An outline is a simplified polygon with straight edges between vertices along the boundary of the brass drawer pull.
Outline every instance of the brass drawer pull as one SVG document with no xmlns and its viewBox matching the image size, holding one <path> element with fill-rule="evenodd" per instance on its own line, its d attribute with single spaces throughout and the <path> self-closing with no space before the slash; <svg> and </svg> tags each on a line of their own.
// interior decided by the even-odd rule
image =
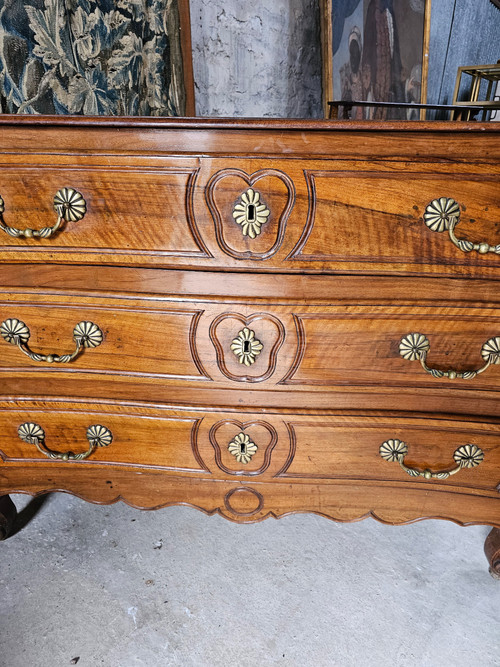
<svg viewBox="0 0 500 667">
<path fill-rule="evenodd" d="M 404 464 L 404 459 L 408 451 L 408 447 L 405 442 L 395 439 L 389 439 L 380 445 L 379 454 L 385 460 L 391 462 L 398 462 L 401 468 L 408 474 L 413 477 L 423 477 L 426 479 L 437 479 L 444 480 L 457 473 L 463 468 L 473 468 L 479 465 L 484 459 L 484 453 L 480 448 L 475 445 L 467 444 L 461 446 L 455 450 L 453 457 L 457 466 L 451 470 L 439 472 L 433 472 L 427 469 L 422 471 L 409 467 Z"/>
<path fill-rule="evenodd" d="M 27 422 L 20 425 L 18 429 L 18 435 L 21 440 L 29 444 L 34 444 L 41 453 L 51 459 L 66 461 L 72 461 L 83 460 L 89 457 L 96 447 L 106 447 L 112 442 L 113 438 L 111 431 L 107 428 L 101 425 L 92 425 L 87 428 L 86 435 L 89 445 L 88 450 L 84 452 L 76 454 L 72 452 L 58 452 L 47 447 L 45 443 L 45 433 L 42 427 L 38 424 L 31 422 Z"/>
<path fill-rule="evenodd" d="M 426 207 L 423 218 L 427 227 L 433 231 L 439 232 L 448 231 L 451 240 L 462 252 L 469 252 L 474 250 L 481 254 L 494 253 L 500 255 L 500 244 L 492 246 L 484 242 L 476 243 L 463 239 L 458 239 L 455 234 L 455 229 L 460 220 L 460 208 L 458 203 L 452 198 L 441 197 L 430 202 Z"/>
<path fill-rule="evenodd" d="M 38 362 L 61 363 L 67 363 L 76 358 L 83 348 L 94 348 L 100 345 L 103 339 L 103 334 L 100 328 L 95 324 L 89 321 L 83 321 L 77 324 L 73 331 L 73 338 L 76 344 L 76 350 L 70 354 L 63 355 L 51 354 L 45 355 L 36 353 L 29 349 L 27 344 L 30 337 L 30 331 L 25 323 L 15 318 L 11 318 L 2 322 L 0 326 L 0 333 L 5 340 L 9 343 L 17 346 L 20 350 L 34 361 Z"/>
<path fill-rule="evenodd" d="M 54 209 L 58 216 L 56 223 L 50 227 L 45 227 L 38 230 L 29 228 L 24 229 L 20 229 L 6 225 L 3 216 L 5 208 L 4 201 L 0 195 L 0 227 L 4 232 L 13 237 L 38 238 L 47 238 L 53 235 L 60 228 L 63 221 L 70 222 L 75 222 L 81 220 L 84 216 L 86 212 L 86 202 L 82 195 L 77 191 L 72 188 L 63 188 L 58 191 L 54 197 Z"/>
<path fill-rule="evenodd" d="M 492 364 L 500 364 L 500 336 L 492 337 L 484 343 L 481 349 L 481 355 L 486 364 L 477 370 L 459 372 L 454 370 L 443 371 L 430 368 L 426 365 L 426 360 L 430 347 L 429 339 L 424 335 L 419 333 L 410 333 L 402 338 L 399 345 L 399 353 L 404 359 L 412 361 L 419 360 L 423 369 L 434 377 L 439 378 L 446 377 L 450 379 L 473 379 L 479 374 L 483 372 Z"/>
</svg>

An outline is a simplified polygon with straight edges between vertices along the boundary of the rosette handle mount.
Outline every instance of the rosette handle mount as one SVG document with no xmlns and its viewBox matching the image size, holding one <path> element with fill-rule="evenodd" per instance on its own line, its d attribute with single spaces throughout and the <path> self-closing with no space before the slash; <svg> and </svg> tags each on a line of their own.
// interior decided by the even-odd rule
<svg viewBox="0 0 500 667">
<path fill-rule="evenodd" d="M 100 328 L 92 322 L 88 321 L 79 322 L 74 328 L 73 333 L 73 338 L 77 347 L 72 353 L 60 355 L 54 353 L 46 354 L 36 353 L 29 348 L 28 343 L 30 336 L 30 331 L 27 325 L 22 321 L 16 318 L 10 318 L 0 323 L 0 334 L 6 342 L 16 346 L 31 359 L 36 362 L 61 363 L 68 363 L 75 359 L 84 348 L 94 348 L 100 345 L 103 339 L 103 334 Z"/>
<path fill-rule="evenodd" d="M 397 439 L 390 439 L 382 443 L 379 449 L 379 453 L 382 458 L 389 462 L 397 462 L 404 471 L 412 477 L 423 477 L 428 480 L 433 479 L 444 480 L 457 473 L 464 468 L 473 468 L 479 465 L 484 459 L 484 453 L 478 446 L 470 444 L 463 445 L 457 448 L 453 455 L 454 460 L 457 465 L 453 469 L 446 471 L 433 472 L 427 469 L 421 470 L 407 466 L 404 462 L 405 457 L 408 452 L 408 447 L 406 443 Z"/>
<path fill-rule="evenodd" d="M 422 368 L 428 373 L 436 378 L 463 379 L 472 379 L 483 372 L 493 364 L 500 364 L 500 336 L 493 337 L 487 340 L 483 345 L 481 349 L 481 355 L 485 363 L 482 367 L 476 370 L 466 371 L 457 371 L 452 369 L 444 371 L 428 367 L 426 362 L 427 356 L 430 349 L 430 344 L 428 338 L 424 334 L 418 333 L 411 333 L 404 336 L 401 340 L 399 346 L 399 353 L 405 359 L 411 361 L 420 361 Z"/>
<path fill-rule="evenodd" d="M 111 431 L 107 428 L 98 424 L 92 425 L 87 428 L 86 435 L 89 445 L 87 451 L 79 453 L 73 453 L 72 451 L 62 452 L 50 449 L 45 443 L 45 433 L 43 429 L 39 424 L 31 422 L 25 422 L 19 426 L 18 431 L 19 438 L 26 443 L 35 445 L 39 452 L 48 458 L 55 460 L 68 461 L 77 461 L 87 459 L 97 447 L 106 447 L 112 442 L 113 438 Z"/>
<path fill-rule="evenodd" d="M 500 256 L 500 243 L 496 245 L 491 245 L 485 242 L 481 242 L 475 243 L 465 239 L 459 239 L 455 234 L 455 229 L 460 221 L 460 206 L 453 198 L 440 197 L 430 202 L 426 208 L 423 217 L 424 222 L 429 229 L 436 232 L 448 231 L 451 240 L 461 251 L 466 252 L 476 251 L 480 254 L 494 253 Z"/>
<path fill-rule="evenodd" d="M 57 232 L 61 227 L 64 222 L 76 222 L 82 219 L 86 212 L 86 202 L 81 193 L 69 187 L 64 187 L 58 191 L 54 197 L 53 207 L 58 217 L 55 225 L 44 227 L 39 229 L 25 228 L 23 229 L 10 226 L 5 221 L 3 215 L 5 208 L 4 199 L 0 196 L 0 229 L 12 237 L 17 238 L 21 237 L 28 238 L 48 238 Z"/>
</svg>

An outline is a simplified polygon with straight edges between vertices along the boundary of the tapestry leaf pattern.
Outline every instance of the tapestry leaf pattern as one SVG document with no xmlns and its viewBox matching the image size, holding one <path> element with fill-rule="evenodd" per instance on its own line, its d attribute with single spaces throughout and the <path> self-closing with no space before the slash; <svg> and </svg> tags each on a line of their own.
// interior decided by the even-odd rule
<svg viewBox="0 0 500 667">
<path fill-rule="evenodd" d="M 177 0 L 4 0 L 0 5 L 0 113 L 108 115 L 176 116 L 185 114 L 185 99 L 180 42 L 180 24 Z"/>
</svg>

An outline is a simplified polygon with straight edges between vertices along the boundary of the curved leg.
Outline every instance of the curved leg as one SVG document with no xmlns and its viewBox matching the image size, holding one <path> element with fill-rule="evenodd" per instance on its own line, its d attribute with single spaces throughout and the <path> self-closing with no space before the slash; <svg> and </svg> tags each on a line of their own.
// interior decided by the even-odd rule
<svg viewBox="0 0 500 667">
<path fill-rule="evenodd" d="M 16 507 L 8 495 L 0 496 L 0 540 L 3 540 L 7 538 L 12 528 L 17 515 Z"/>
<path fill-rule="evenodd" d="M 490 565 L 490 574 L 496 579 L 500 579 L 500 528 L 493 528 L 487 537 L 485 542 L 484 549 L 485 553 Z"/>
</svg>

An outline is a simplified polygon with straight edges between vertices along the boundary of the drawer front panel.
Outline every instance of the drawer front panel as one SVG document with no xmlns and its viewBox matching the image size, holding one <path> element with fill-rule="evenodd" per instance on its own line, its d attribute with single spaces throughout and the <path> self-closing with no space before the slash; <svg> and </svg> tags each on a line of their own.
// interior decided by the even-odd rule
<svg viewBox="0 0 500 667">
<path fill-rule="evenodd" d="M 34 230 L 53 225 L 58 218 L 53 206 L 55 194 L 62 188 L 71 187 L 83 196 L 86 209 L 82 219 L 75 221 L 65 221 L 59 230 L 48 238 L 27 238 L 23 235 L 14 237 L 2 231 L 0 239 L 1 248 L 6 258 L 18 256 L 33 259 L 43 255 L 59 261 L 124 263 L 128 264 L 149 263 L 165 258 L 190 259 L 191 263 L 209 256 L 196 226 L 192 209 L 193 188 L 199 166 L 196 160 L 178 161 L 171 159 L 153 169 L 140 164 L 132 165 L 93 164 L 84 168 L 71 164 L 55 168 L 46 164 L 38 169 L 0 165 L 1 181 L 0 194 L 4 202 L 4 224 L 22 230 L 29 228 Z"/>
<path fill-rule="evenodd" d="M 84 197 L 87 209 L 82 220 L 65 222 L 50 238 L 29 238 L 0 233 L 2 261 L 21 261 L 134 265 L 296 273 L 355 273 L 460 276 L 500 278 L 500 176 L 497 165 L 476 163 L 471 167 L 458 163 L 452 166 L 438 162 L 361 160 L 261 159 L 193 157 L 150 157 L 140 156 L 112 156 L 106 161 L 95 156 L 58 157 L 35 168 L 17 159 L 3 157 L 0 166 L 4 224 L 20 230 L 41 228 L 56 223 L 57 216 L 53 208 L 54 195 L 63 187 L 72 187 Z M 436 232 L 423 223 L 429 203 L 443 198 L 456 202 L 459 218 L 454 232 L 457 239 L 465 243 L 466 252 L 453 244 L 448 231 Z M 490 252 L 472 247 L 486 244 Z"/>
<path fill-rule="evenodd" d="M 200 383 L 241 392 L 251 388 L 282 391 L 299 390 L 326 390 L 337 386 L 424 387 L 455 389 L 499 390 L 500 384 L 500 314 L 497 308 L 419 307 L 415 306 L 310 306 L 234 303 L 211 299 L 205 301 L 145 298 L 141 299 L 40 296 L 26 295 L 9 295 L 9 300 L 0 302 L 0 373 L 67 374 L 76 378 L 82 373 L 109 374 L 125 380 L 147 378 L 175 384 Z M 39 359 L 36 355 L 65 355 L 75 350 L 74 330 L 81 323 L 94 323 L 102 332 L 102 344 L 83 350 L 68 363 Z M 425 368 L 403 348 L 407 337 L 426 340 Z M 29 332 L 29 339 L 23 347 L 33 354 L 22 353 L 13 333 L 7 334 L 14 321 L 23 324 Z M 486 349 L 491 353 L 490 366 L 484 369 Z M 484 371 L 473 377 L 482 367 Z"/>
<path fill-rule="evenodd" d="M 499 253 L 478 257 L 476 253 L 461 252 L 450 240 L 446 232 L 434 232 L 423 223 L 423 216 L 429 203 L 440 198 L 454 199 L 461 208 L 456 234 L 467 241 L 487 242 L 495 246 L 500 243 L 498 222 L 500 218 L 500 188 L 498 175 L 440 174 L 424 174 L 408 171 L 396 174 L 305 170 L 310 192 L 310 208 L 306 227 L 297 247 L 292 251 L 291 259 L 307 262 L 350 263 L 371 264 L 392 263 L 394 271 L 412 264 L 432 265 L 437 273 L 447 265 L 478 264 L 498 268 Z"/>
<path fill-rule="evenodd" d="M 2 346 L 2 360 L 0 364 L 3 371 L 25 369 L 33 371 L 50 371 L 66 373 L 79 373 L 83 372 L 113 374 L 125 376 L 150 376 L 175 380 L 205 381 L 209 379 L 199 362 L 193 342 L 201 311 L 188 307 L 152 311 L 138 308 L 117 308 L 113 302 L 107 303 L 108 307 L 95 307 L 95 300 L 92 305 L 75 302 L 62 306 L 37 305 L 33 306 L 18 305 L 0 306 L 0 317 L 5 322 L 16 317 L 29 328 L 29 349 L 35 353 L 48 354 L 66 354 L 74 349 L 73 330 L 79 321 L 95 323 L 103 332 L 103 341 L 98 347 L 85 349 L 70 363 L 35 361 L 22 353 L 16 345 L 0 339 Z"/>
<path fill-rule="evenodd" d="M 458 391 L 468 389 L 498 391 L 500 384 L 500 314 L 497 308 L 470 308 L 401 306 L 289 305 L 224 301 L 209 298 L 204 301 L 154 298 L 108 298 L 22 294 L 13 295 L 0 303 L 0 374 L 30 377 L 30 382 L 42 381 L 50 375 L 78 381 L 82 377 L 111 376 L 118 382 L 156 382 L 173 386 L 204 386 L 211 389 L 235 389 L 233 400 L 249 389 L 286 393 L 292 391 L 326 391 L 341 387 L 428 388 Z M 75 350 L 74 327 L 94 323 L 102 332 L 102 341 L 98 346 L 83 349 L 70 361 L 48 360 L 48 355 L 68 355 Z M 426 359 L 423 365 L 404 349 L 403 343 L 408 337 L 426 341 Z M 14 321 L 29 331 L 29 338 L 23 346 L 11 331 Z"/>
<path fill-rule="evenodd" d="M 161 470 L 175 474 L 259 483 L 266 480 L 285 484 L 295 482 L 342 483 L 391 483 L 404 489 L 441 490 L 487 495 L 500 500 L 500 424 L 435 418 L 418 419 L 389 414 L 379 416 L 319 413 L 303 414 L 193 410 L 188 408 L 166 409 L 115 405 L 111 403 L 93 404 L 43 401 L 37 402 L 2 403 L 0 410 L 0 427 L 3 435 L 0 450 L 0 474 L 18 465 L 82 468 L 86 466 L 125 466 Z M 467 444 L 480 453 L 472 467 L 464 467 L 447 479 L 427 479 L 423 476 L 410 476 L 394 461 L 385 460 L 380 453 L 381 444 L 396 441 L 406 443 L 405 465 L 418 473 L 444 474 L 456 468 L 456 451 Z M 85 460 L 65 460 L 51 458 L 22 436 L 25 424 L 36 425 L 43 430 L 43 448 L 58 454 L 85 452 L 88 447 L 85 435 L 89 426 L 99 425 L 108 429 L 112 438 L 102 446 L 96 445 Z"/>
<path fill-rule="evenodd" d="M 0 457 L 3 462 L 3 469 L 20 462 L 35 465 L 82 465 L 106 463 L 117 466 L 136 465 L 143 468 L 156 467 L 177 472 L 204 473 L 189 444 L 199 425 L 199 419 L 192 416 L 169 414 L 142 416 L 118 407 L 114 412 L 94 406 L 85 411 L 61 409 L 57 404 L 50 405 L 50 412 L 45 405 L 15 411 L 4 407 L 0 412 L 0 423 L 3 436 L 0 448 Z M 18 434 L 18 429 L 24 424 L 35 424 L 43 430 L 45 446 L 48 450 L 62 454 L 69 452 L 75 454 L 87 452 L 89 445 L 86 435 L 89 426 L 98 425 L 110 430 L 112 441 L 104 446 L 96 446 L 86 459 L 78 462 L 53 459 L 39 451 L 33 443 L 23 441 Z"/>
<path fill-rule="evenodd" d="M 459 375 L 483 368 L 485 362 L 481 352 L 487 341 L 498 339 L 500 328 L 500 313 L 495 310 L 476 311 L 472 309 L 460 309 L 373 307 L 353 307 L 344 309 L 325 308 L 322 313 L 312 309 L 294 313 L 300 344 L 297 356 L 290 371 L 282 381 L 285 385 L 318 386 L 376 384 L 389 387 L 422 385 L 464 387 L 498 389 L 500 385 L 500 365 L 493 364 L 477 377 L 463 378 Z M 404 340 L 414 332 L 427 340 L 428 349 L 426 363 L 435 375 L 425 371 L 417 359 L 406 359 L 402 356 Z M 445 376 L 451 371 L 457 373 L 457 377 Z M 434 376 L 443 373 L 442 377 Z"/>
<path fill-rule="evenodd" d="M 434 419 L 417 419 L 394 417 L 381 417 L 373 418 L 360 416 L 347 418 L 330 418 L 321 422 L 317 419 L 293 418 L 288 421 L 288 427 L 297 449 L 302 454 L 296 456 L 283 474 L 286 478 L 303 479 L 363 479 L 400 481 L 411 485 L 415 483 L 431 489 L 441 484 L 462 489 L 487 489 L 498 493 L 500 489 L 500 432 L 498 424 L 492 425 Z M 454 455 L 458 448 L 469 444 L 479 448 L 484 455 L 478 454 L 478 465 L 473 468 L 466 468 L 445 480 L 433 479 L 428 480 L 421 476 L 412 477 L 399 466 L 397 460 L 388 461 L 381 456 L 380 449 L 384 443 L 393 441 L 405 443 L 407 451 L 403 462 L 409 468 L 419 472 L 441 473 L 453 470 L 456 466 Z"/>
</svg>

